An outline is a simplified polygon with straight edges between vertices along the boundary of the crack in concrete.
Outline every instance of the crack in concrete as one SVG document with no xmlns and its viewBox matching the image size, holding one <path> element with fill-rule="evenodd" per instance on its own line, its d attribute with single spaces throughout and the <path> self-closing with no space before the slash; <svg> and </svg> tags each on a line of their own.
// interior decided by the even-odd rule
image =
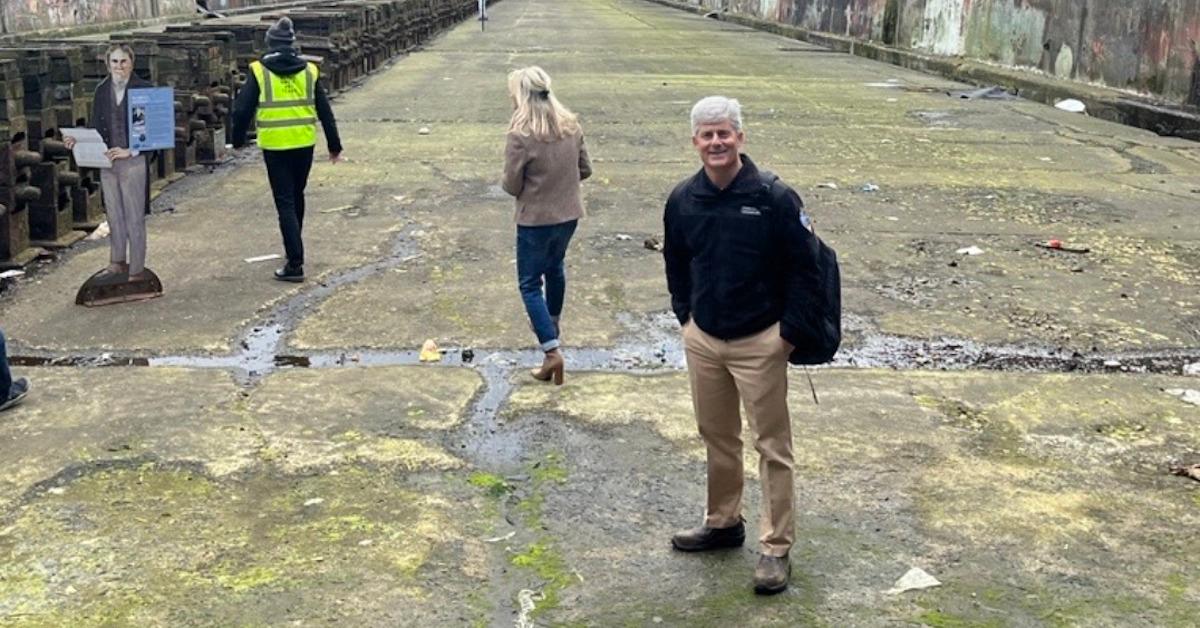
<svg viewBox="0 0 1200 628">
<path fill-rule="evenodd" d="M 988 345 L 961 338 L 924 339 L 877 333 L 866 333 L 854 347 L 842 350 L 833 362 L 816 368 L 878 369 L 936 371 L 982 370 L 1022 372 L 1137 373 L 1180 375 L 1186 365 L 1200 362 L 1200 349 L 1186 348 L 1149 351 L 1082 352 L 1054 347 L 1023 345 Z M 108 353 L 90 354 L 12 355 L 9 362 L 18 366 L 112 367 L 117 366 L 180 367 L 242 371 L 237 381 L 249 387 L 274 371 L 287 368 L 333 369 L 338 368 L 412 366 L 421 364 L 418 350 L 365 349 L 304 352 L 282 352 L 279 347 L 298 320 L 255 325 L 244 337 L 244 349 L 229 356 L 180 355 L 149 357 Z M 677 338 L 663 343 L 628 342 L 612 347 L 573 347 L 566 350 L 571 370 L 578 372 L 606 372 L 636 374 L 681 371 L 685 369 L 682 345 Z M 456 346 L 442 348 L 443 360 L 429 368 L 470 368 L 485 374 L 500 368 L 508 375 L 521 364 L 534 365 L 540 356 L 539 351 L 510 349 L 485 350 Z M 473 361 L 462 358 L 464 352 L 474 355 Z"/>
<path fill-rule="evenodd" d="M 173 366 L 235 369 L 239 383 L 252 387 L 280 366 L 279 356 L 286 343 L 287 335 L 294 330 L 306 313 L 334 294 L 339 287 L 355 283 L 400 266 L 420 256 L 410 235 L 414 225 L 410 223 L 391 244 L 391 252 L 384 258 L 337 274 L 306 289 L 277 305 L 267 314 L 241 334 L 237 343 L 242 349 L 229 356 L 167 356 L 150 358 L 148 366 Z"/>
<path fill-rule="evenodd" d="M 104 459 L 90 460 L 68 464 L 52 475 L 34 483 L 24 490 L 0 515 L 0 525 L 7 526 L 22 514 L 23 509 L 38 499 L 67 487 L 84 478 L 103 471 L 126 470 L 141 470 L 151 465 L 155 471 L 181 471 L 213 482 L 217 481 L 203 462 L 192 460 L 165 459 L 153 454 L 148 453 L 130 458 Z"/>
</svg>

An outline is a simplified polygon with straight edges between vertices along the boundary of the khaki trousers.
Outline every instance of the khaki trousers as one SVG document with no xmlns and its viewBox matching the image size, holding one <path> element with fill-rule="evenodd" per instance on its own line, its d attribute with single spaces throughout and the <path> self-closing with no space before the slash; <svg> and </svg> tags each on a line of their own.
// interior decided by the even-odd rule
<svg viewBox="0 0 1200 628">
<path fill-rule="evenodd" d="M 135 157 L 113 161 L 112 168 L 100 170 L 103 199 L 110 229 L 110 263 L 128 262 L 130 276 L 143 272 L 146 255 L 146 225 L 145 221 L 147 173 L 145 153 Z"/>
<path fill-rule="evenodd" d="M 760 460 L 759 469 L 762 486 L 760 522 L 760 543 L 763 554 L 785 556 L 794 542 L 794 500 L 792 438 L 787 400 L 787 356 L 791 348 L 780 336 L 778 323 L 750 336 L 728 341 L 713 338 L 690 321 L 682 330 L 694 407 L 699 432 L 707 448 L 707 500 L 705 525 L 714 528 L 732 527 L 740 521 L 744 478 L 742 432 L 739 399 L 744 406 Z"/>
</svg>

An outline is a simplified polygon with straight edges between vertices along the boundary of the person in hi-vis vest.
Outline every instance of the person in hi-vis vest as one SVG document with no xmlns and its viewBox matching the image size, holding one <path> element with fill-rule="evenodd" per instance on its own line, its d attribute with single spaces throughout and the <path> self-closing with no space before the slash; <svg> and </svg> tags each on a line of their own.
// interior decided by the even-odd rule
<svg viewBox="0 0 1200 628">
<path fill-rule="evenodd" d="M 284 16 L 268 30 L 266 38 L 268 51 L 260 60 L 250 63 L 251 74 L 235 100 L 232 118 L 232 142 L 235 149 L 244 147 L 250 120 L 256 120 L 258 144 L 262 151 L 278 215 L 287 261 L 283 267 L 275 271 L 275 279 L 299 283 L 304 280 L 304 253 L 301 235 L 305 211 L 304 191 L 312 164 L 316 139 L 316 126 L 318 119 L 324 131 L 330 162 L 337 163 L 341 158 L 342 147 L 327 94 L 320 81 L 317 66 L 301 58 L 294 45 L 295 37 L 292 21 Z"/>
</svg>

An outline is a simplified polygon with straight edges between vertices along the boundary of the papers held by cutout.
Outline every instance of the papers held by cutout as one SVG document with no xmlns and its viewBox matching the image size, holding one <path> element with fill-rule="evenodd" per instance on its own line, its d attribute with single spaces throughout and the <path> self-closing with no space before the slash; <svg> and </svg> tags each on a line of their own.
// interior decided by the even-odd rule
<svg viewBox="0 0 1200 628">
<path fill-rule="evenodd" d="M 64 137 L 72 137 L 76 141 L 72 152 L 76 162 L 80 167 L 99 168 L 111 168 L 112 164 L 105 154 L 109 150 L 104 141 L 95 129 L 87 128 L 61 128 L 60 131 Z"/>
</svg>

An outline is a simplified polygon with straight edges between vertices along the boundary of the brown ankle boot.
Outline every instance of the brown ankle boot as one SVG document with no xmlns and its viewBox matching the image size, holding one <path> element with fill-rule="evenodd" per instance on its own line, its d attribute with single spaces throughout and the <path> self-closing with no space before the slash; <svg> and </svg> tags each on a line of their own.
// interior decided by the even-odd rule
<svg viewBox="0 0 1200 628">
<path fill-rule="evenodd" d="M 561 352 L 557 348 L 546 352 L 542 366 L 540 368 L 531 370 L 531 375 L 536 379 L 542 381 L 550 381 L 552 378 L 555 385 L 563 385 L 565 361 Z"/>
</svg>

